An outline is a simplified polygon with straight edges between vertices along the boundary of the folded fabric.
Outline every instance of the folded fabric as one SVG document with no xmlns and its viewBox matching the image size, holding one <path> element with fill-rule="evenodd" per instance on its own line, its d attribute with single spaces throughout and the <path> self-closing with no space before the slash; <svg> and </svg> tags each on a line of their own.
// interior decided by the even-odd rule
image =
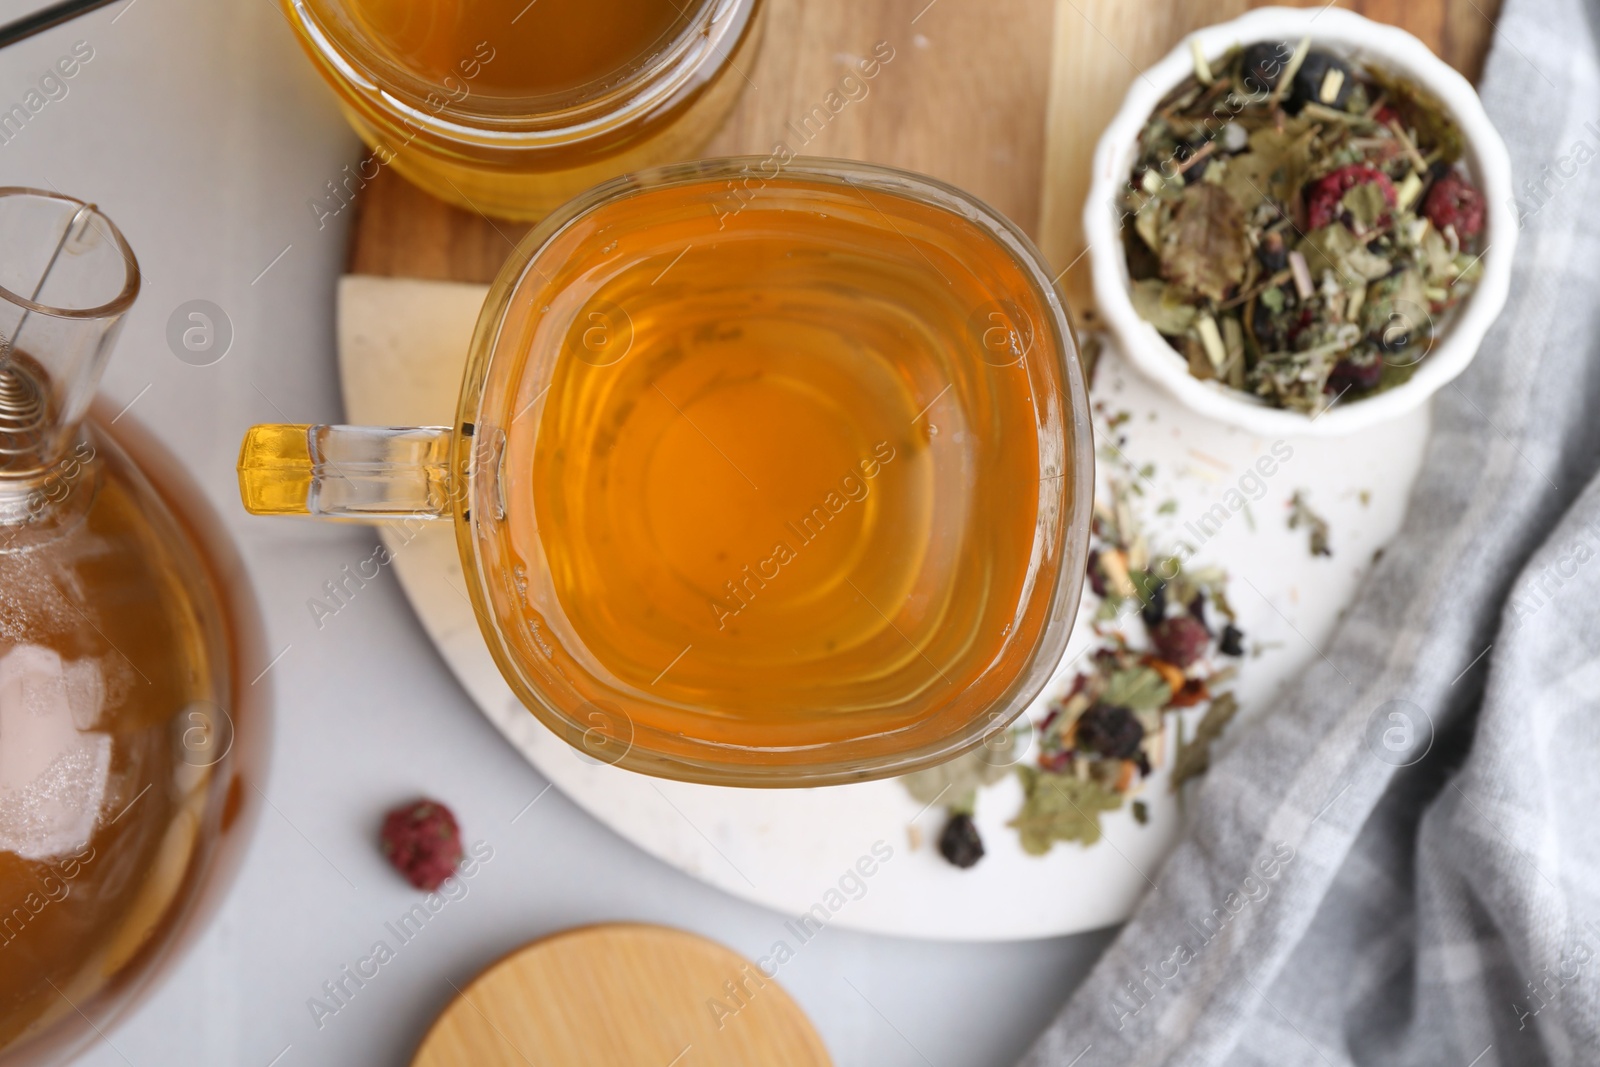
<svg viewBox="0 0 1600 1067">
<path fill-rule="evenodd" d="M 1192 823 L 1131 921 L 1022 1064 L 1026 1066 L 1437 1064 L 1470 1067 L 1600 1063 L 1600 478 L 1600 82 L 1593 1 L 1505 0 L 1480 92 L 1514 159 L 1522 226 L 1509 305 L 1468 372 L 1435 399 L 1433 438 L 1404 523 L 1309 673 L 1237 736 L 1195 791 Z"/>
</svg>

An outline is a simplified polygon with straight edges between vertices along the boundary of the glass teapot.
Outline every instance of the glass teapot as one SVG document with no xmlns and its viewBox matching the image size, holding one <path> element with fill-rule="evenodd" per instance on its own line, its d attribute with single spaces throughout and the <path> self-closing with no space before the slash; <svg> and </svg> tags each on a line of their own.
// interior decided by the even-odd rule
<svg viewBox="0 0 1600 1067">
<path fill-rule="evenodd" d="M 86 419 L 101 371 L 141 283 L 137 263 L 120 231 L 91 204 L 36 190 L 0 188 L 0 1054 L 32 1062 L 93 1038 L 96 1024 L 134 988 L 183 923 L 224 822 L 233 734 L 228 616 L 189 534 L 141 471 L 106 433 Z"/>
</svg>

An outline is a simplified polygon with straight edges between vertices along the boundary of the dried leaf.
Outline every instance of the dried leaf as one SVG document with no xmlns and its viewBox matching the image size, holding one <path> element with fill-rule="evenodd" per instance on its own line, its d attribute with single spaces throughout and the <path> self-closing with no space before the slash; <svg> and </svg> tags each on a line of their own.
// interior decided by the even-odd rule
<svg viewBox="0 0 1600 1067">
<path fill-rule="evenodd" d="M 1317 130 L 1303 118 L 1286 120 L 1282 131 L 1271 125 L 1263 126 L 1250 134 L 1249 151 L 1231 158 L 1222 185 L 1246 211 L 1253 209 L 1268 197 L 1281 203 L 1293 203 L 1312 166 L 1311 149 Z"/>
<path fill-rule="evenodd" d="M 1131 284 L 1130 297 L 1136 313 L 1164 336 L 1181 336 L 1193 325 L 1198 312 L 1192 305 L 1185 303 L 1169 284 L 1159 279 L 1148 279 Z"/>
<path fill-rule="evenodd" d="M 1166 706 L 1172 698 L 1173 690 L 1161 673 L 1153 668 L 1143 666 L 1118 672 L 1111 676 L 1102 697 L 1103 703 L 1127 708 L 1133 711 L 1156 711 Z"/>
<path fill-rule="evenodd" d="M 1220 302 L 1226 298 L 1230 289 L 1243 280 L 1248 253 L 1243 212 L 1238 203 L 1223 187 L 1204 183 L 1188 186 L 1174 209 L 1171 223 L 1163 234 L 1161 253 L 1162 276 L 1177 286 Z"/>
<path fill-rule="evenodd" d="M 914 799 L 920 803 L 930 805 L 939 802 L 948 809 L 971 813 L 978 789 L 997 782 L 1006 776 L 1010 769 L 1010 760 L 997 759 L 994 751 L 986 747 L 980 747 L 945 763 L 903 777 L 901 781 Z"/>
<path fill-rule="evenodd" d="M 1211 745 L 1221 734 L 1238 711 L 1238 702 L 1231 692 L 1216 695 L 1197 726 L 1195 737 L 1181 748 L 1176 758 L 1171 778 L 1171 787 L 1175 792 L 1187 781 L 1204 773 L 1209 767 Z"/>
<path fill-rule="evenodd" d="M 1295 247 L 1304 257 L 1313 274 L 1320 276 L 1324 271 L 1332 270 L 1341 285 L 1347 288 L 1365 285 L 1368 281 L 1384 277 L 1392 271 L 1393 265 L 1389 259 L 1368 250 L 1365 243 L 1339 221 L 1307 234 Z"/>
<path fill-rule="evenodd" d="M 1023 767 L 1018 769 L 1025 795 L 1023 809 L 1007 824 L 1017 829 L 1022 847 L 1030 855 L 1044 855 L 1056 841 L 1075 841 L 1085 845 L 1095 844 L 1101 837 L 1100 815 L 1121 807 L 1124 798 L 1095 782 L 1068 774 L 1056 774 Z"/>
<path fill-rule="evenodd" d="M 1437 152 L 1439 161 L 1451 165 L 1461 158 L 1464 150 L 1464 140 L 1460 129 L 1438 100 L 1414 82 L 1376 67 L 1369 67 L 1366 74 L 1386 93 L 1389 105 L 1399 113 L 1404 124 L 1415 131 L 1414 139 L 1422 153 Z"/>
</svg>

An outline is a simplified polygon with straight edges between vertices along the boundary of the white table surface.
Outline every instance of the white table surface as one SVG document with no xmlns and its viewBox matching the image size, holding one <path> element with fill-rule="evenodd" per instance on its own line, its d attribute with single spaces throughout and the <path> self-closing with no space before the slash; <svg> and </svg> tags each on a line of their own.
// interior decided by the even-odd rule
<svg viewBox="0 0 1600 1067">
<path fill-rule="evenodd" d="M 513 825 L 511 821 L 546 784 L 470 705 L 427 640 L 390 574 L 318 630 L 306 603 L 342 567 L 368 557 L 377 537 L 359 528 L 247 518 L 238 504 L 233 469 L 240 434 L 254 421 L 337 421 L 341 413 L 334 362 L 334 285 L 344 260 L 348 212 L 320 232 L 308 204 L 359 150 L 271 0 L 131 0 L 0 52 L 0 111 L 19 100 L 75 41 L 89 41 L 95 58 L 8 143 L 0 144 L 0 183 L 51 186 L 100 204 L 123 229 L 143 265 L 144 287 L 105 379 L 103 391 L 190 460 L 193 472 L 237 538 L 264 607 L 271 650 L 289 649 L 273 670 L 277 702 L 266 809 L 233 892 L 203 939 L 149 1000 L 79 1061 L 97 1067 L 403 1065 L 432 1018 L 466 980 L 511 947 L 572 925 L 617 919 L 659 922 L 697 931 L 752 957 L 767 951 L 788 918 L 715 891 L 641 853 L 551 791 Z M 1108 933 L 998 945 L 917 942 L 828 929 L 783 969 L 782 981 L 809 1014 L 840 1065 L 1001 1065 L 1017 1057 L 1108 941 Z M 433 924 L 319 1031 L 306 1002 L 416 899 L 376 851 L 375 824 L 386 806 L 422 792 L 452 804 L 470 838 L 489 841 L 495 857 Z M 190 299 L 209 299 L 225 309 L 236 333 L 228 356 L 208 368 L 186 365 L 167 348 L 166 320 Z M 43 1 L 3 0 L 0 18 Z"/>
</svg>

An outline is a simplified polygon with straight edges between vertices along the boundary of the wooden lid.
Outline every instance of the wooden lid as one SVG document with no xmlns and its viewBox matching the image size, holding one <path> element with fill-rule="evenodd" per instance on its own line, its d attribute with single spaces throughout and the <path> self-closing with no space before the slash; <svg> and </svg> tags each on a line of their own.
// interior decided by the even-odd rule
<svg viewBox="0 0 1600 1067">
<path fill-rule="evenodd" d="M 530 944 L 495 963 L 455 997 L 424 1038 L 412 1067 L 594 1067 L 724 1067 L 828 1067 L 832 1061 L 806 1016 L 782 988 L 753 964 L 721 945 L 686 932 L 644 924 L 608 924 L 569 930 Z"/>
</svg>

